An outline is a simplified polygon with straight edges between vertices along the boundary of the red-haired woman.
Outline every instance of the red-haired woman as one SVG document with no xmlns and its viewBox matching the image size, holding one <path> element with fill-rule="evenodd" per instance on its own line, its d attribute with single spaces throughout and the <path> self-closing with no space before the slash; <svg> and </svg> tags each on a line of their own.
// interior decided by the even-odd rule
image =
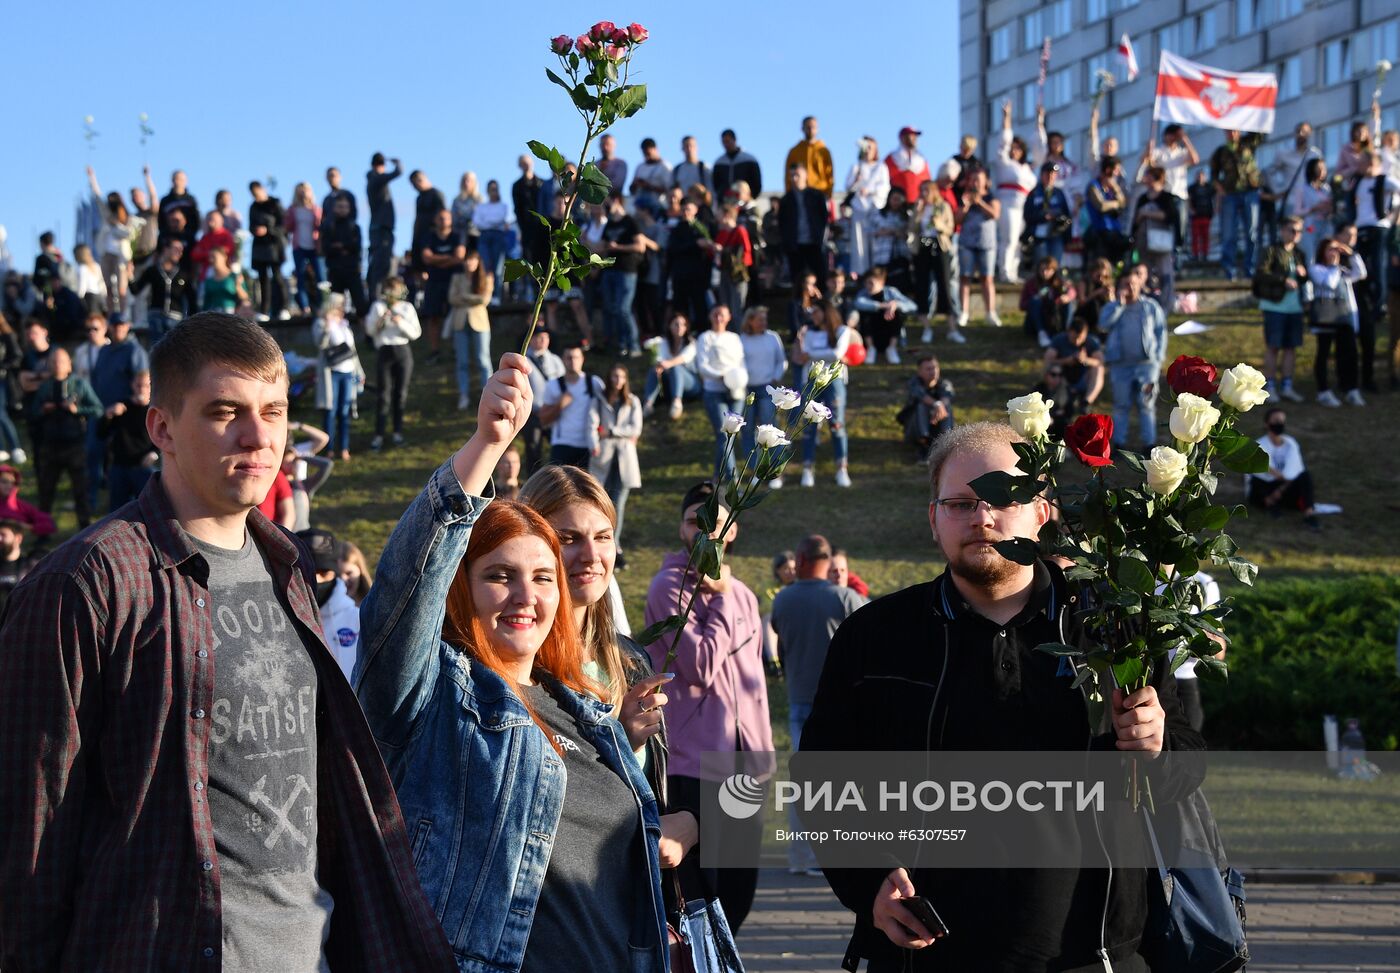
<svg viewBox="0 0 1400 973">
<path fill-rule="evenodd" d="M 570 970 L 665 970 L 667 937 L 660 885 L 657 805 L 623 729 L 599 698 L 608 694 L 588 677 L 558 539 L 544 517 L 520 503 L 486 500 L 491 471 L 530 413 L 526 360 L 509 354 L 482 393 L 477 431 L 402 515 L 379 562 L 377 582 L 364 603 L 355 686 L 394 783 L 410 832 L 420 880 L 463 966 L 531 971 L 555 969 L 566 950 Z"/>
</svg>

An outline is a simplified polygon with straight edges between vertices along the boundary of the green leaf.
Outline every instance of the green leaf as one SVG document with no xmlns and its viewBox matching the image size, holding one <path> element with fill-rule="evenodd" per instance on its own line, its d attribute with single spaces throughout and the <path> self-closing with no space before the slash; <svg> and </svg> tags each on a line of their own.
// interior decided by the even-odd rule
<svg viewBox="0 0 1400 973">
<path fill-rule="evenodd" d="M 1015 475 L 1002 471 L 992 471 L 977 478 L 969 484 L 977 496 L 994 506 L 1005 506 L 1015 503 L 1026 503 L 1031 501 L 1045 489 L 1046 482 L 1030 475 Z"/>
<path fill-rule="evenodd" d="M 607 80 L 617 84 L 619 77 L 616 62 L 609 60 L 603 63 L 604 76 Z"/>
<path fill-rule="evenodd" d="M 1077 581 L 1090 580 L 1100 576 L 1100 572 L 1096 569 L 1092 567 L 1084 565 L 1077 565 L 1065 570 L 1065 578 L 1070 581 Z"/>
<path fill-rule="evenodd" d="M 619 118 L 627 118 L 634 115 L 645 107 L 647 103 L 647 93 L 646 86 L 642 84 L 630 85 L 617 92 L 614 103 Z"/>
<path fill-rule="evenodd" d="M 1012 539 L 996 542 L 993 546 L 1003 557 L 1020 565 L 1033 565 L 1039 557 L 1040 551 L 1038 543 L 1028 538 L 1016 537 Z"/>
<path fill-rule="evenodd" d="M 1114 579 L 1120 584 L 1140 594 L 1149 594 L 1155 589 L 1155 578 L 1152 570 L 1144 561 L 1131 557 L 1123 557 L 1118 560 L 1113 572 Z"/>
<path fill-rule="evenodd" d="M 1220 534 L 1212 540 L 1206 549 L 1206 553 L 1217 563 L 1221 563 L 1236 552 L 1238 548 L 1232 538 L 1225 534 Z"/>
<path fill-rule="evenodd" d="M 577 52 L 570 52 L 568 56 L 568 60 L 571 70 L 576 72 L 578 69 L 581 62 Z"/>
<path fill-rule="evenodd" d="M 1147 661 L 1139 655 L 1132 655 L 1111 666 L 1117 685 L 1124 689 L 1125 693 L 1134 691 L 1146 684 L 1149 674 L 1149 667 Z"/>
<path fill-rule="evenodd" d="M 545 162 L 556 175 L 564 169 L 566 162 L 559 150 L 536 140 L 528 140 L 527 146 L 535 156 Z"/>
<path fill-rule="evenodd" d="M 1269 458 L 1257 442 L 1242 436 L 1239 445 L 1231 450 L 1220 454 L 1221 462 L 1230 470 L 1237 473 L 1266 473 L 1269 468 Z"/>
<path fill-rule="evenodd" d="M 1216 476 L 1203 469 L 1197 471 L 1197 476 L 1202 486 L 1208 494 L 1212 495 L 1216 492 L 1218 485 L 1218 480 Z"/>
<path fill-rule="evenodd" d="M 1186 529 L 1193 532 L 1204 530 L 1218 530 L 1224 527 L 1230 518 L 1230 513 L 1225 508 L 1212 505 L 1192 509 L 1186 514 L 1185 521 Z"/>
<path fill-rule="evenodd" d="M 536 268 L 532 263 L 523 260 L 511 259 L 506 261 L 503 277 L 505 282 L 509 283 L 526 276 L 535 276 Z"/>
<path fill-rule="evenodd" d="M 573 86 L 558 75 L 552 70 L 547 68 L 546 73 L 549 80 L 572 94 Z M 538 156 L 542 159 L 547 158 L 543 156 Z M 577 57 L 577 55 L 571 55 L 571 57 Z"/>
<path fill-rule="evenodd" d="M 637 641 L 643 645 L 649 645 L 655 642 L 665 635 L 683 628 L 686 619 L 678 614 L 673 614 L 649 626 L 636 636 Z"/>
<path fill-rule="evenodd" d="M 1139 454 L 1128 451 L 1121 451 L 1119 455 L 1121 462 L 1136 472 L 1145 475 L 1146 471 L 1145 463 Z"/>
<path fill-rule="evenodd" d="M 1086 665 L 1077 674 L 1071 685 L 1071 689 L 1077 689 L 1090 679 L 1094 677 L 1095 673 L 1093 669 Z"/>
<path fill-rule="evenodd" d="M 588 90 L 586 84 L 581 82 L 571 90 L 570 94 L 575 105 L 580 109 L 587 112 L 595 111 L 598 107 L 598 100 Z"/>
<path fill-rule="evenodd" d="M 1228 678 L 1228 666 L 1223 660 L 1217 659 L 1212 655 L 1200 655 L 1198 659 L 1197 674 L 1209 679 L 1222 681 Z"/>
<path fill-rule="evenodd" d="M 696 511 L 696 520 L 698 528 L 706 534 L 711 534 L 715 531 L 717 524 L 717 511 L 714 504 L 707 502 L 699 506 Z M 711 499 L 717 499 L 718 494 L 712 494 Z"/>
<path fill-rule="evenodd" d="M 695 543 L 695 548 L 697 552 L 696 562 L 697 570 L 703 575 L 718 580 L 721 574 L 720 569 L 722 558 L 720 545 L 707 534 L 699 534 Z"/>
<path fill-rule="evenodd" d="M 1083 654 L 1083 648 L 1062 643 L 1041 643 L 1036 646 L 1034 650 L 1055 656 L 1077 656 Z"/>
<path fill-rule="evenodd" d="M 1259 571 L 1257 566 L 1251 562 L 1243 558 L 1231 556 L 1226 563 L 1232 575 L 1241 583 L 1252 587 Z"/>
</svg>

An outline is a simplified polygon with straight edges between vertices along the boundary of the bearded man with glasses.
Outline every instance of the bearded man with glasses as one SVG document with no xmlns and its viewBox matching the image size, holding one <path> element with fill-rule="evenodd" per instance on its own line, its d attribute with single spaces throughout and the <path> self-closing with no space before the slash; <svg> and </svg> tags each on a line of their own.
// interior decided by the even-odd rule
<svg viewBox="0 0 1400 973">
<path fill-rule="evenodd" d="M 941 576 L 878 600 L 850 615 L 833 638 L 801 742 L 801 751 L 1126 751 L 1144 754 L 1203 749 L 1204 743 L 1185 718 L 1168 665 L 1158 665 L 1151 685 L 1130 695 L 1115 689 L 1101 725 L 1093 728 L 1070 662 L 1035 649 L 1040 643 L 1083 643 L 1079 593 L 1049 559 L 1023 566 L 1003 557 L 992 545 L 1014 537 L 1035 538 L 1051 516 L 1045 498 L 997 507 L 979 499 L 970 484 L 992 470 L 1017 474 L 1016 433 L 1005 424 L 983 422 L 958 427 L 936 441 L 930 453 L 929 527 L 948 564 Z M 869 971 L 922 970 L 1034 971 L 1144 973 L 1148 968 L 1138 951 L 1148 913 L 1146 870 L 1115 867 L 1074 869 L 825 868 L 826 877 L 837 896 L 857 917 L 846 963 L 869 957 Z M 905 901 L 918 895 L 934 908 L 948 932 L 940 936 L 917 919 Z M 1194 789 L 1200 781 L 1180 772 L 1157 800 L 1175 800 Z M 1093 848 L 1093 829 L 1064 836 Z"/>
</svg>

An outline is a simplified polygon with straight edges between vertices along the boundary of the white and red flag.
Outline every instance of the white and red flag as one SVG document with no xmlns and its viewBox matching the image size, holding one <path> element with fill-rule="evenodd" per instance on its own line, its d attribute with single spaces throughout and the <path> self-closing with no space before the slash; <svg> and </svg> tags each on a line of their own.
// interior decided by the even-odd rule
<svg viewBox="0 0 1400 973">
<path fill-rule="evenodd" d="M 1238 73 L 1217 69 L 1162 51 L 1160 58 L 1153 117 L 1160 120 L 1232 130 L 1265 133 L 1271 132 L 1274 125 L 1277 96 L 1277 77 L 1267 72 Z"/>
<path fill-rule="evenodd" d="M 1139 75 L 1139 67 L 1135 52 L 1128 33 L 1124 32 L 1119 42 L 1117 53 L 1126 70 L 1127 80 L 1131 82 Z"/>
</svg>

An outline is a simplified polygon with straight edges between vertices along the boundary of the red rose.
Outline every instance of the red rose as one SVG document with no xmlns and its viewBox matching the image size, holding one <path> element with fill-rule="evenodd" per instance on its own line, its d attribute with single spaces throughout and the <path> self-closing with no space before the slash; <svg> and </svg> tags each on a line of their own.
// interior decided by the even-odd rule
<svg viewBox="0 0 1400 973">
<path fill-rule="evenodd" d="M 1081 462 L 1090 467 L 1102 467 L 1114 465 L 1111 455 L 1111 442 L 1113 430 L 1113 419 L 1108 415 L 1088 414 L 1078 418 L 1067 428 L 1064 439 L 1067 446 Z"/>
<path fill-rule="evenodd" d="M 612 33 L 616 27 L 615 23 L 608 21 L 600 21 L 591 27 L 589 31 L 589 37 L 596 42 L 605 42 L 610 39 Z"/>
<path fill-rule="evenodd" d="M 567 55 L 573 46 L 573 39 L 567 35 L 560 35 L 551 39 L 550 46 L 553 53 L 560 56 Z"/>
<path fill-rule="evenodd" d="M 624 46 L 630 44 L 630 37 L 627 30 L 622 28 L 615 28 L 611 33 L 609 38 L 612 44 Z"/>
<path fill-rule="evenodd" d="M 647 40 L 649 36 L 647 29 L 638 23 L 631 23 L 627 29 L 630 39 L 633 44 L 639 44 Z"/>
<path fill-rule="evenodd" d="M 1177 358 L 1168 369 L 1167 382 L 1172 391 L 1178 395 L 1189 393 L 1208 399 L 1215 395 L 1218 389 L 1219 381 L 1217 368 L 1203 358 L 1183 355 Z"/>
</svg>

